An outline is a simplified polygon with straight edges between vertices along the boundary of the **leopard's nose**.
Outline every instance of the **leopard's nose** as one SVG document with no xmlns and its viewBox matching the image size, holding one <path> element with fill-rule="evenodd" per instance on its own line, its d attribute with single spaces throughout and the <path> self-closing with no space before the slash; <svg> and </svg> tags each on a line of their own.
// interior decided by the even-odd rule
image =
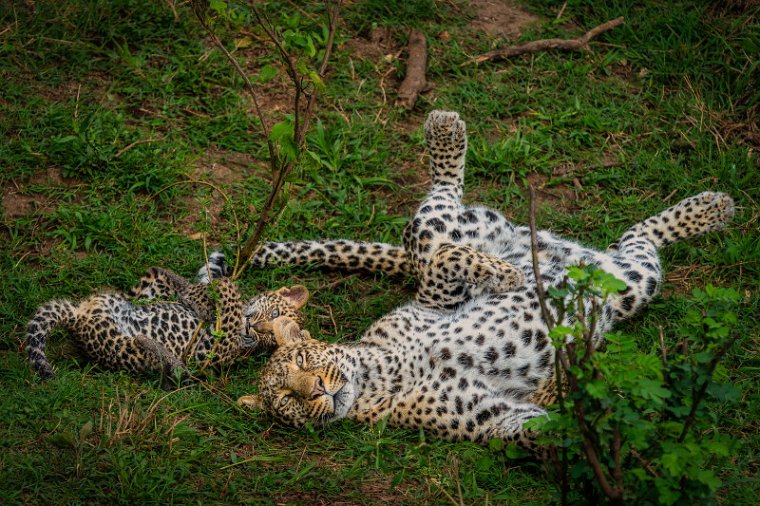
<svg viewBox="0 0 760 506">
<path fill-rule="evenodd" d="M 311 398 L 314 399 L 326 394 L 326 390 L 324 386 L 324 382 L 320 376 L 316 376 L 312 390 L 311 394 Z"/>
</svg>

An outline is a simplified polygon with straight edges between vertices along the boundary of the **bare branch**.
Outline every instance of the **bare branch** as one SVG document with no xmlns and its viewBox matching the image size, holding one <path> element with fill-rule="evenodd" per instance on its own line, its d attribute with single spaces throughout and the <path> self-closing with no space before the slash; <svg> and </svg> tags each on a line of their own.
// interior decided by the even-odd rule
<svg viewBox="0 0 760 506">
<path fill-rule="evenodd" d="M 418 30 L 412 30 L 409 37 L 408 47 L 408 58 L 407 62 L 406 75 L 398 90 L 398 97 L 396 101 L 396 106 L 401 106 L 409 110 L 413 108 L 418 95 L 428 87 L 426 76 L 427 54 L 427 43 L 424 33 Z"/>
<path fill-rule="evenodd" d="M 237 61 L 226 48 L 216 34 L 206 22 L 205 17 L 205 13 L 198 2 L 193 2 L 193 10 L 200 24 L 211 38 L 219 50 L 224 54 L 243 80 L 247 90 L 253 102 L 255 111 L 260 122 L 261 134 L 267 139 L 267 143 L 270 156 L 270 161 L 273 171 L 276 157 L 276 152 L 272 143 L 269 139 L 269 133 L 270 129 L 260 108 L 256 91 L 253 85 L 245 72 Z"/>
<path fill-rule="evenodd" d="M 308 130 L 317 94 L 316 90 L 312 90 L 301 115 L 301 102 L 304 94 L 303 77 L 298 74 L 295 64 L 280 42 L 274 29 L 268 19 L 259 12 L 255 6 L 251 6 L 255 16 L 277 49 L 295 88 L 294 105 L 294 143 L 299 151 L 305 140 L 305 135 Z M 290 160 L 279 166 L 272 165 L 273 182 L 270 194 L 262 208 L 259 219 L 253 233 L 238 252 L 235 266 L 231 275 L 232 279 L 237 279 L 258 249 L 260 240 L 271 220 L 271 214 L 288 175 L 295 166 L 297 160 Z M 331 9 L 330 2 L 326 0 L 325 4 L 327 12 L 329 26 L 325 49 L 318 73 L 320 78 L 324 77 L 334 45 L 335 36 L 342 0 L 338 0 Z"/>
<path fill-rule="evenodd" d="M 606 31 L 616 28 L 624 23 L 624 17 L 619 17 L 599 25 L 593 28 L 580 37 L 575 39 L 545 39 L 528 42 L 524 44 L 495 50 L 478 56 L 469 60 L 464 64 L 481 63 L 487 61 L 493 61 L 504 60 L 516 56 L 524 54 L 530 54 L 549 49 L 556 49 L 569 51 L 578 50 L 589 50 L 589 42 L 598 35 Z"/>
<path fill-rule="evenodd" d="M 538 246 L 535 213 L 535 188 L 531 185 L 529 188 L 529 220 L 531 243 L 532 264 L 534 276 L 536 283 L 536 289 L 541 309 L 543 319 L 549 330 L 557 324 L 550 312 L 546 304 L 546 297 L 539 269 L 538 254 Z"/>
<path fill-rule="evenodd" d="M 597 451 L 594 444 L 595 439 L 594 435 L 585 418 L 585 413 L 581 404 L 578 401 L 575 405 L 576 419 L 578 420 L 580 429 L 581 429 L 584 452 L 601 488 L 612 504 L 621 504 L 623 497 L 623 489 L 610 484 L 599 460 Z"/>
</svg>

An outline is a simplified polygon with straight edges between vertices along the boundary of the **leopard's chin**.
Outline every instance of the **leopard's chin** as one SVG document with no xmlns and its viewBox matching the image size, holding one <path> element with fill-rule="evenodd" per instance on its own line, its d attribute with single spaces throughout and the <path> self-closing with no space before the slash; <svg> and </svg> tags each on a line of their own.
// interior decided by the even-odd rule
<svg viewBox="0 0 760 506">
<path fill-rule="evenodd" d="M 346 382 L 338 391 L 333 394 L 333 412 L 323 418 L 323 423 L 330 423 L 346 417 L 356 401 L 356 392 L 354 387 L 350 382 Z"/>
</svg>

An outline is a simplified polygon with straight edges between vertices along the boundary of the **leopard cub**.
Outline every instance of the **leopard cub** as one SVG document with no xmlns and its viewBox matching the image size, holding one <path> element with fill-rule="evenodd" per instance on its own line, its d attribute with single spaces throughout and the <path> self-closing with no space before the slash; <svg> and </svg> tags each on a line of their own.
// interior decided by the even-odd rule
<svg viewBox="0 0 760 506">
<path fill-rule="evenodd" d="M 45 343 L 50 332 L 57 327 L 65 328 L 84 355 L 103 368 L 113 370 L 123 369 L 133 373 L 158 372 L 168 379 L 178 371 L 185 376 L 187 365 L 193 361 L 202 369 L 228 363 L 261 348 L 270 348 L 274 343 L 269 321 L 284 316 L 303 323 L 303 316 L 299 311 L 309 298 L 309 291 L 303 286 L 284 287 L 255 297 L 244 306 L 238 288 L 227 278 L 209 283 L 192 284 L 171 271 L 153 267 L 130 292 L 103 292 L 90 296 L 79 302 L 63 299 L 49 301 L 39 308 L 27 327 L 26 348 L 31 364 L 44 380 L 55 376 L 45 353 Z"/>
</svg>

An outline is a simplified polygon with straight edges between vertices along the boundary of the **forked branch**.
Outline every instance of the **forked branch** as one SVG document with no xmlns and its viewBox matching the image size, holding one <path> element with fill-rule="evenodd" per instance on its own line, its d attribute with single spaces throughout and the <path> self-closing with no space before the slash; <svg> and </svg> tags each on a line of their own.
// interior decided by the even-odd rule
<svg viewBox="0 0 760 506">
<path fill-rule="evenodd" d="M 315 85 L 309 86 L 310 80 L 299 72 L 292 56 L 288 53 L 271 21 L 253 4 L 249 5 L 254 17 L 275 49 L 294 87 L 293 102 L 293 143 L 296 149 L 296 156 L 283 156 L 276 148 L 271 137 L 271 127 L 260 107 L 256 90 L 243 69 L 207 23 L 205 16 L 206 12 L 200 1 L 194 1 L 193 5 L 196 16 L 219 50 L 224 54 L 245 83 L 245 89 L 251 97 L 256 114 L 260 122 L 260 132 L 266 140 L 269 156 L 269 163 L 272 175 L 272 189 L 260 212 L 252 233 L 243 246 L 239 246 L 233 271 L 231 275 L 232 279 L 238 278 L 251 258 L 257 250 L 258 245 L 275 212 L 275 207 L 287 177 L 296 164 L 309 127 L 317 92 Z M 325 0 L 329 28 L 322 60 L 317 73 L 320 80 L 324 77 L 332 52 L 342 0 L 332 2 Z"/>
<path fill-rule="evenodd" d="M 530 54 L 545 50 L 554 49 L 569 51 L 582 51 L 589 50 L 589 42 L 600 34 L 622 25 L 625 22 L 623 17 L 617 18 L 603 23 L 593 28 L 580 37 L 573 39 L 560 39 L 556 38 L 539 40 L 528 42 L 522 45 L 512 46 L 491 51 L 475 57 L 467 61 L 465 64 L 481 63 L 487 61 L 494 61 L 505 60 L 512 57 L 524 54 Z"/>
</svg>

